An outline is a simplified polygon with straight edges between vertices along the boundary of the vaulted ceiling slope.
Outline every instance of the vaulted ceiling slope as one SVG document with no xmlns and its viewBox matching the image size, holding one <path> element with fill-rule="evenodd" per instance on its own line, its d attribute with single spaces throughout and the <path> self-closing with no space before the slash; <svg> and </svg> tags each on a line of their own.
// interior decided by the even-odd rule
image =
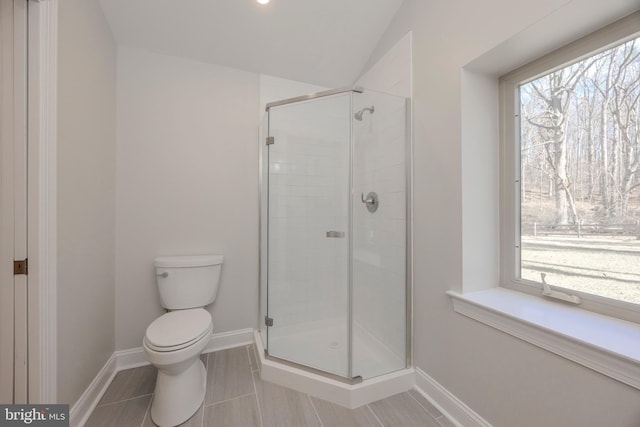
<svg viewBox="0 0 640 427">
<path fill-rule="evenodd" d="M 331 87 L 351 85 L 361 72 L 369 57 L 403 0 L 274 0 L 263 6 L 252 0 L 99 0 L 119 46 L 135 47 L 155 52 Z"/>
</svg>

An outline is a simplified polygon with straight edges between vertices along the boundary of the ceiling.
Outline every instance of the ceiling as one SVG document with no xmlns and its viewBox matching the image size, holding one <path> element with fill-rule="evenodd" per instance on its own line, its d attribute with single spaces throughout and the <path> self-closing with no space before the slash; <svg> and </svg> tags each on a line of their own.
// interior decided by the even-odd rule
<svg viewBox="0 0 640 427">
<path fill-rule="evenodd" d="M 274 0 L 263 6 L 252 0 L 100 0 L 101 4 L 118 45 L 139 48 L 155 52 L 311 83 L 328 87 L 338 87 L 352 84 L 361 73 L 369 57 L 403 0 Z"/>
</svg>

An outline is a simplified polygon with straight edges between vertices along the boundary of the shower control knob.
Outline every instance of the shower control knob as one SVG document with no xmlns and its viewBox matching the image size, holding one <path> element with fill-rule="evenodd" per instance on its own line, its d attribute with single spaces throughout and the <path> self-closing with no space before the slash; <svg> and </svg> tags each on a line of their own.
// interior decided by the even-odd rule
<svg viewBox="0 0 640 427">
<path fill-rule="evenodd" d="M 368 211 L 372 213 L 376 211 L 378 211 L 377 210 L 379 206 L 379 199 L 377 193 L 373 192 L 369 192 L 366 197 L 365 199 L 364 194 L 365 193 L 361 193 L 361 200 L 367 207 Z"/>
</svg>

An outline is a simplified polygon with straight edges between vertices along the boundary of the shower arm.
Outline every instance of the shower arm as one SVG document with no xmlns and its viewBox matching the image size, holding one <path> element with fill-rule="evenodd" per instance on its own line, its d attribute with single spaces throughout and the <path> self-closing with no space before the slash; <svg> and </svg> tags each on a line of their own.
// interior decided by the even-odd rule
<svg viewBox="0 0 640 427">
<path fill-rule="evenodd" d="M 361 193 L 361 202 L 367 204 L 367 205 L 375 203 L 375 201 L 374 197 L 369 197 L 365 199 L 364 197 L 364 193 Z"/>
</svg>

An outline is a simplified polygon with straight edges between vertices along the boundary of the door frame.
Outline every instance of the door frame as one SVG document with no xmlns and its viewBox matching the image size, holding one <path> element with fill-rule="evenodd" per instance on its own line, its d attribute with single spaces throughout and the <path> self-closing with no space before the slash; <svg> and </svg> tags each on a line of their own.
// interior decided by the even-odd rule
<svg viewBox="0 0 640 427">
<path fill-rule="evenodd" d="M 29 354 L 28 403 L 57 403 L 57 215 L 57 127 L 57 52 L 58 0 L 28 0 L 28 6 L 28 121 L 28 211 L 27 224 L 29 232 L 28 241 L 29 276 L 28 294 L 29 308 L 28 312 L 29 332 L 28 336 Z"/>
<path fill-rule="evenodd" d="M 14 113 L 15 109 L 14 94 L 17 85 L 14 80 L 15 68 L 14 64 L 16 55 L 14 51 L 16 32 L 14 28 L 15 14 L 13 1 L 0 3 L 0 29 L 2 33 L 0 37 L 0 72 L 1 76 L 0 81 L 2 93 L 0 101 L 1 126 L 2 136 L 0 178 L 2 199 L 0 214 L 0 234 L 2 238 L 0 252 L 0 270 L 2 283 L 0 289 L 0 338 L 2 342 L 0 349 L 0 374 L 6 374 L 7 378 L 1 377 L 0 401 L 15 402 L 15 359 L 14 346 L 15 324 L 14 314 L 15 310 L 15 277 L 13 273 L 13 261 L 15 257 L 14 231 L 15 227 L 14 197 L 15 189 L 15 174 L 14 170 L 15 158 L 15 145 L 13 136 L 15 124 Z"/>
<path fill-rule="evenodd" d="M 3 291 L 8 293 L 7 298 L 3 298 L 5 314 L 3 322 L 10 320 L 4 327 L 5 339 L 12 339 L 4 352 L 5 369 L 10 363 L 12 375 L 11 388 L 12 402 L 18 404 L 28 403 L 28 347 L 27 342 L 28 330 L 28 276 L 23 274 L 14 274 L 13 261 L 27 259 L 27 131 L 27 27 L 27 3 L 23 0 L 8 0 L 3 3 L 3 60 L 7 61 L 3 66 L 3 177 L 3 212 L 6 216 L 3 221 L 3 249 L 5 253 L 2 265 L 3 271 L 3 279 L 7 279 Z"/>
</svg>

